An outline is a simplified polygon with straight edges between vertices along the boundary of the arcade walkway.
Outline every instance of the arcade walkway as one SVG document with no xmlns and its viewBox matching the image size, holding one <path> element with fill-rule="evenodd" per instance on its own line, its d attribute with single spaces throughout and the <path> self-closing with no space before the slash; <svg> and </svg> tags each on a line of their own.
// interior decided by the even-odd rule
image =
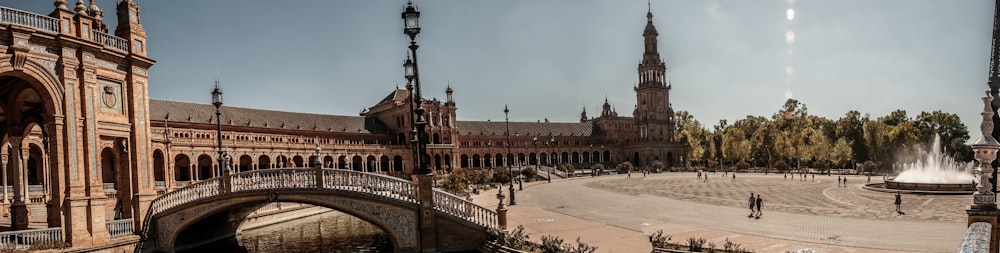
<svg viewBox="0 0 1000 253">
<path fill-rule="evenodd" d="M 955 252 L 966 229 L 964 208 L 971 200 L 971 196 L 904 195 L 903 215 L 895 215 L 890 194 L 870 192 L 859 188 L 866 178 L 849 176 L 848 187 L 837 187 L 836 177 L 816 176 L 816 182 L 783 180 L 783 174 L 738 174 L 735 184 L 730 177 L 723 179 L 720 173 L 711 175 L 708 183 L 696 181 L 694 173 L 676 173 L 654 174 L 643 180 L 641 174 L 633 173 L 631 180 L 619 175 L 561 180 L 551 183 L 533 182 L 517 193 L 517 203 L 508 214 L 512 228 L 523 224 L 534 240 L 539 240 L 542 234 L 552 234 L 571 241 L 579 236 L 583 242 L 598 246 L 601 252 L 650 252 L 647 235 L 660 229 L 673 236 L 672 242 L 683 242 L 690 237 L 702 237 L 721 246 L 725 238 L 759 252 L 781 252 L 808 249 L 825 252 Z M 748 219 L 746 203 L 750 190 L 764 195 L 764 215 L 759 219 Z M 496 189 L 482 193 L 474 199 L 477 204 L 496 208 Z"/>
</svg>

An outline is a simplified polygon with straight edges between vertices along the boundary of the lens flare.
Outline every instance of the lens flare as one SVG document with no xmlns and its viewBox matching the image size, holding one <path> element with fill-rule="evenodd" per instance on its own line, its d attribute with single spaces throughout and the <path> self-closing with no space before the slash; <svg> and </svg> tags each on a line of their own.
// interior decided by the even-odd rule
<svg viewBox="0 0 1000 253">
<path fill-rule="evenodd" d="M 794 20 L 795 16 L 795 12 L 794 9 L 790 8 L 786 10 L 786 16 L 787 20 L 791 21 Z"/>
<path fill-rule="evenodd" d="M 785 35 L 787 45 L 788 44 L 794 44 L 795 42 L 795 32 L 791 31 L 787 31 Z"/>
<path fill-rule="evenodd" d="M 786 75 L 790 75 L 793 74 L 794 71 L 793 66 L 789 65 L 785 67 L 785 69 Z"/>
</svg>

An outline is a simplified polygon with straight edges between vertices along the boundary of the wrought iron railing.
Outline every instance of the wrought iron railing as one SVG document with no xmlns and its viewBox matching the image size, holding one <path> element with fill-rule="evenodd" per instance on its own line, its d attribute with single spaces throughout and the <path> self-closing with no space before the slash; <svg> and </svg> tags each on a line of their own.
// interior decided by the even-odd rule
<svg viewBox="0 0 1000 253">
<path fill-rule="evenodd" d="M 110 49 L 122 52 L 128 52 L 129 46 L 128 40 L 109 34 L 94 30 L 93 35 L 95 42 L 104 46 Z"/>
<path fill-rule="evenodd" d="M 56 227 L 54 228 L 37 229 L 0 232 L 0 245 L 14 245 L 15 247 L 18 245 L 30 245 L 39 242 L 55 242 L 62 241 L 62 227 Z"/>
<path fill-rule="evenodd" d="M 440 211 L 474 223 L 487 228 L 497 228 L 499 225 L 496 211 L 488 209 L 484 207 L 475 204 L 462 198 L 435 188 L 433 197 L 434 201 L 434 208 Z"/>
<path fill-rule="evenodd" d="M 16 24 L 30 27 L 51 33 L 58 33 L 59 29 L 59 20 L 55 18 L 33 13 L 10 8 L 0 6 L 0 24 Z"/>
<path fill-rule="evenodd" d="M 106 222 L 107 229 L 111 237 L 118 237 L 133 234 L 133 219 L 124 219 L 122 220 L 115 220 Z"/>
</svg>

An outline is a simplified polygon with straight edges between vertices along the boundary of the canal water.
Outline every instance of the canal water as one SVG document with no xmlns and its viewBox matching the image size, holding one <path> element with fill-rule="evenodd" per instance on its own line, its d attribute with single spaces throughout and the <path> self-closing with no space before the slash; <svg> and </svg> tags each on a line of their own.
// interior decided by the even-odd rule
<svg viewBox="0 0 1000 253">
<path fill-rule="evenodd" d="M 379 228 L 365 221 L 351 215 L 336 211 L 332 211 L 321 214 L 244 231 L 236 236 L 187 250 L 186 252 L 251 252 L 255 253 L 262 252 L 290 253 L 307 252 L 392 252 L 393 246 L 387 234 Z"/>
</svg>

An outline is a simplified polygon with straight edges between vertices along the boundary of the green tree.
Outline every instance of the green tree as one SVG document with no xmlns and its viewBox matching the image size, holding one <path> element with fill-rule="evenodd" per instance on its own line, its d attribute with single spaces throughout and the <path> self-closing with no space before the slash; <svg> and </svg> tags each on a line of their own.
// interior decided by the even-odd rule
<svg viewBox="0 0 1000 253">
<path fill-rule="evenodd" d="M 935 111 L 931 112 L 921 112 L 914 120 L 916 124 L 918 142 L 930 143 L 933 139 L 935 134 L 940 135 L 941 143 L 945 147 L 943 151 L 950 156 L 961 161 L 970 161 L 974 158 L 971 148 L 965 144 L 970 139 L 968 128 L 961 121 L 957 114 L 947 113 L 940 111 Z"/>
<path fill-rule="evenodd" d="M 852 110 L 846 113 L 846 115 L 836 121 L 835 134 L 837 138 L 844 138 L 851 146 L 852 154 L 849 160 L 860 161 L 864 161 L 869 159 L 869 154 L 867 149 L 864 129 L 863 127 L 865 122 L 869 120 L 866 114 L 863 118 L 860 113 Z"/>
<path fill-rule="evenodd" d="M 853 152 L 851 143 L 846 140 L 848 139 L 842 137 L 836 141 L 836 142 L 833 146 L 830 157 L 832 161 L 841 167 L 847 163 L 852 157 Z"/>
</svg>

